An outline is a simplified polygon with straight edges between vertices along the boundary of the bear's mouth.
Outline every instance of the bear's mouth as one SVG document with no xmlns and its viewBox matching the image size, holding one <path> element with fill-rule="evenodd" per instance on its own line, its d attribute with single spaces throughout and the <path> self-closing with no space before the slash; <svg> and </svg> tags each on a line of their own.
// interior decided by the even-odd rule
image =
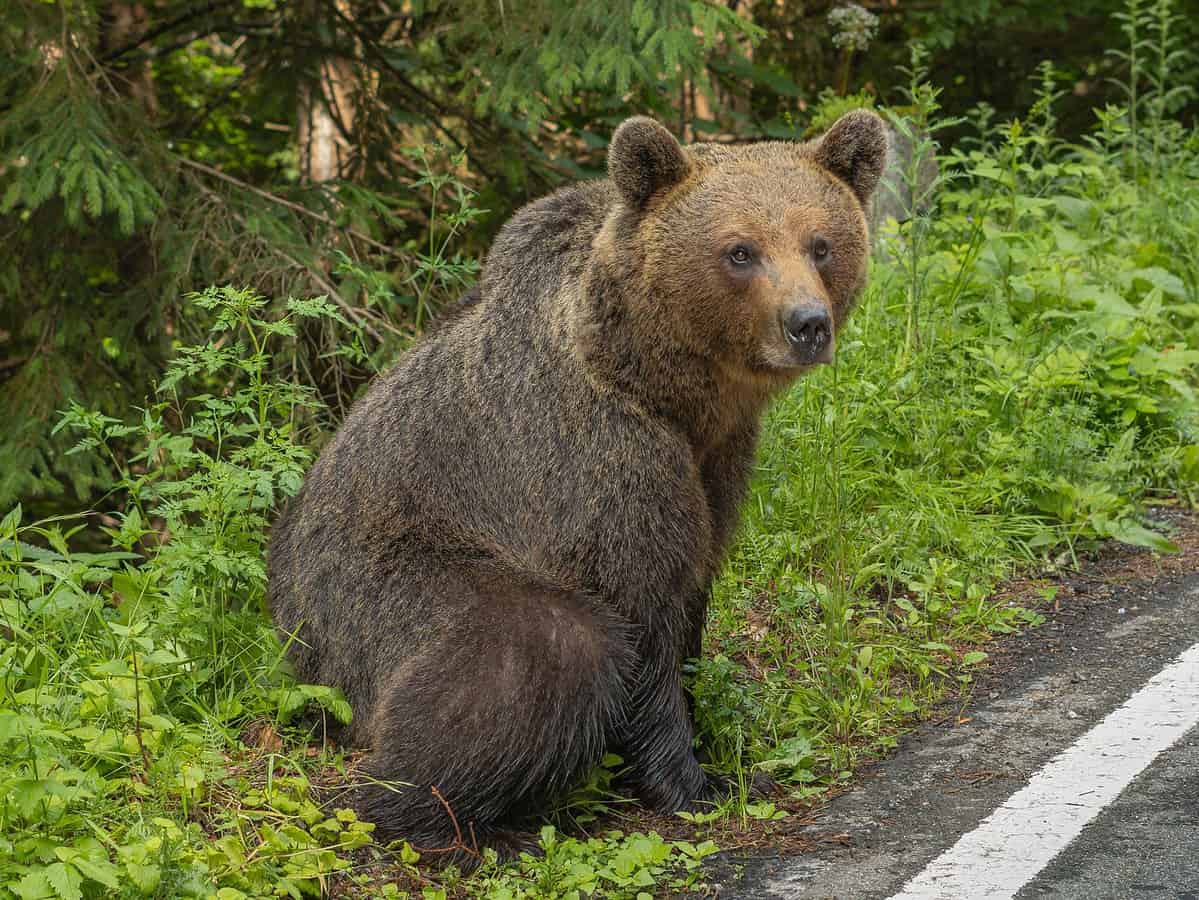
<svg viewBox="0 0 1199 900">
<path fill-rule="evenodd" d="M 758 375 L 787 380 L 797 378 L 818 367 L 832 362 L 834 355 L 833 343 L 831 340 L 817 357 L 800 356 L 788 345 L 781 347 L 775 346 L 766 352 L 760 354 L 751 364 L 749 368 Z"/>
<path fill-rule="evenodd" d="M 812 345 L 803 343 L 797 344 L 788 341 L 788 351 L 784 360 L 780 361 L 778 367 L 784 369 L 805 370 L 832 363 L 834 359 L 835 342 L 831 336 Z"/>
</svg>

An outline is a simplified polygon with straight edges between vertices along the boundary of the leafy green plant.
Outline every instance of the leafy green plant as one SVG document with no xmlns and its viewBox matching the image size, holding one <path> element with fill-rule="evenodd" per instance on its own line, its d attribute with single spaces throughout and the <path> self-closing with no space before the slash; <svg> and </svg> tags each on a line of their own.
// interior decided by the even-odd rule
<svg viewBox="0 0 1199 900">
<path fill-rule="evenodd" d="M 1128 138 L 1138 149 L 1129 155 L 1134 183 L 1138 181 L 1142 159 L 1141 146 L 1148 146 L 1149 171 L 1154 178 L 1161 164 L 1166 134 L 1178 126 L 1170 116 L 1195 96 L 1195 88 L 1185 76 L 1192 56 L 1183 37 L 1184 19 L 1174 8 L 1173 0 L 1126 0 L 1124 8 L 1114 14 L 1126 42 L 1125 47 L 1108 49 L 1108 54 L 1121 63 L 1125 70 L 1124 78 L 1113 80 L 1125 100 L 1129 118 Z"/>
<path fill-rule="evenodd" d="M 692 675 L 702 740 L 720 767 L 735 771 L 744 756 L 803 795 L 837 783 L 863 757 L 885 752 L 908 721 L 935 698 L 969 683 L 994 637 L 1038 624 L 1038 611 L 991 600 L 994 585 L 1019 567 L 1069 565 L 1079 549 L 1110 538 L 1170 553 L 1174 545 L 1142 518 L 1142 502 L 1167 495 L 1194 497 L 1199 326 L 1194 258 L 1179 229 L 1194 222 L 1195 141 L 1165 130 L 1158 150 L 1123 139 L 1124 113 L 1105 112 L 1093 140 L 1081 146 L 1061 144 L 1052 133 L 1056 78 L 1043 68 L 1040 96 L 1027 121 L 1006 122 L 941 161 L 937 200 L 893 233 L 860 307 L 840 337 L 837 364 L 804 380 L 771 411 L 741 540 L 714 596 L 708 651 Z M 1130 154 L 1161 154 L 1160 176 L 1147 186 L 1130 182 Z M 916 110 L 935 112 L 937 93 L 921 91 L 917 58 L 909 94 Z"/>
<path fill-rule="evenodd" d="M 674 895 L 701 884 L 703 861 L 719 849 L 711 842 L 667 841 L 654 832 L 625 834 L 612 830 L 600 836 L 583 839 L 560 836 L 551 825 L 541 829 L 539 844 L 544 855 L 537 857 L 525 854 L 517 864 L 507 869 L 488 866 L 474 877 L 471 889 L 477 896 L 507 900 L 552 900 L 588 896 L 608 897 L 617 900 L 640 900 L 655 895 Z"/>
<path fill-rule="evenodd" d="M 292 300 L 284 317 L 263 318 L 268 302 L 252 292 L 221 287 L 192 298 L 215 316 L 212 338 L 200 346 L 181 349 L 160 383 L 160 399 L 133 425 L 74 406 L 57 426 L 80 434 L 77 451 L 103 455 L 113 466 L 114 496 L 124 507 L 92 529 L 81 516 L 22 525 L 18 506 L 0 524 L 0 629 L 6 637 L 0 657 L 0 752 L 0 893 L 24 898 L 170 894 L 200 896 L 211 886 L 311 894 L 330 873 L 347 867 L 346 851 L 369 840 L 369 829 L 350 818 L 326 818 L 308 799 L 306 778 L 275 779 L 268 770 L 265 788 L 244 783 L 226 753 L 248 754 L 238 744 L 239 729 L 253 718 L 283 726 L 302 704 L 314 702 L 347 721 L 351 710 L 334 690 L 293 684 L 285 674 L 278 642 L 262 613 L 264 533 L 270 509 L 298 487 L 310 454 L 295 442 L 295 423 L 319 405 L 310 388 L 265 377 L 276 340 L 294 337 L 299 320 L 341 316 L 324 300 Z M 97 549 L 82 552 L 70 546 L 86 534 Z M 126 460 L 120 447 L 133 439 L 141 449 Z"/>
<path fill-rule="evenodd" d="M 457 252 L 451 255 L 450 248 L 459 234 L 485 213 L 473 204 L 473 191 L 451 172 L 465 165 L 465 153 L 459 153 L 450 158 L 451 173 L 440 173 L 433 165 L 424 145 L 404 151 L 421 167 L 421 175 L 413 186 L 427 188 L 431 201 L 426 247 L 414 252 L 414 268 L 408 280 L 417 291 L 412 303 L 414 327 L 420 329 L 430 311 L 430 302 L 436 288 L 441 288 L 442 293 L 462 290 L 473 282 L 479 268 L 478 262 Z"/>
</svg>

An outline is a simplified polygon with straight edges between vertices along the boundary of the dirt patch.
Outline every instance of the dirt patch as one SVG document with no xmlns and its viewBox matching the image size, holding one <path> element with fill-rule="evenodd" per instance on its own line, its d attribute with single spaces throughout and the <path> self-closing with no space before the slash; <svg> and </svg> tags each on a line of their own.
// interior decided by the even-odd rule
<svg viewBox="0 0 1199 900">
<path fill-rule="evenodd" d="M 1110 541 L 1093 551 L 1079 556 L 1077 570 L 1061 568 L 1055 571 L 1020 576 L 1000 585 L 993 594 L 994 599 L 1034 608 L 1047 618 L 1043 626 L 1002 638 L 987 646 L 989 665 L 977 673 L 974 683 L 956 698 L 949 699 L 940 709 L 941 716 L 973 697 L 986 696 L 1009 680 L 1015 667 L 1026 669 L 1039 658 L 1060 652 L 1065 642 L 1079 643 L 1086 635 L 1077 628 L 1097 607 L 1110 606 L 1117 592 L 1124 598 L 1134 586 L 1185 576 L 1199 571 L 1199 512 L 1165 506 L 1155 510 L 1151 522 L 1179 547 L 1179 553 L 1165 554 Z M 1116 616 L 1139 612 L 1134 601 L 1115 609 Z M 1047 589 L 1053 589 L 1053 600 L 1047 603 L 1042 599 Z"/>
</svg>

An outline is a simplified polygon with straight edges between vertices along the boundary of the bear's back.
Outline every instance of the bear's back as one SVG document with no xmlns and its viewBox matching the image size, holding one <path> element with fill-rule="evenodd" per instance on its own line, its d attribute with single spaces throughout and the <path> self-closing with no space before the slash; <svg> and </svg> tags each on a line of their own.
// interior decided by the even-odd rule
<svg viewBox="0 0 1199 900">
<path fill-rule="evenodd" d="M 609 181 L 595 181 L 569 187 L 523 208 L 504 226 L 487 259 L 482 280 L 449 319 L 415 344 L 395 366 L 381 375 L 358 402 L 310 472 L 302 495 L 294 500 L 277 524 L 273 557 L 303 546 L 312 558 L 339 556 L 344 541 L 380 544 L 413 535 L 498 556 L 515 557 L 537 568 L 555 569 L 554 535 L 597 529 L 622 481 L 666 464 L 676 470 L 689 464 L 689 453 L 658 426 L 610 392 L 597 391 L 573 342 L 571 299 L 581 282 L 594 239 L 616 198 Z"/>
</svg>

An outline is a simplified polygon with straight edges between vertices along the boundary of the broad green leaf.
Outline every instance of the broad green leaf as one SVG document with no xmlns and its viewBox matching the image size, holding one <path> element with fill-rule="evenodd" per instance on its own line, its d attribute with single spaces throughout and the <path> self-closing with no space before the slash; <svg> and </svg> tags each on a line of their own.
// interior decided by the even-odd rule
<svg viewBox="0 0 1199 900">
<path fill-rule="evenodd" d="M 82 900 L 81 884 L 83 880 L 79 870 L 73 866 L 60 861 L 52 864 L 46 869 L 46 878 L 55 892 L 56 896 L 64 900 Z"/>
</svg>

